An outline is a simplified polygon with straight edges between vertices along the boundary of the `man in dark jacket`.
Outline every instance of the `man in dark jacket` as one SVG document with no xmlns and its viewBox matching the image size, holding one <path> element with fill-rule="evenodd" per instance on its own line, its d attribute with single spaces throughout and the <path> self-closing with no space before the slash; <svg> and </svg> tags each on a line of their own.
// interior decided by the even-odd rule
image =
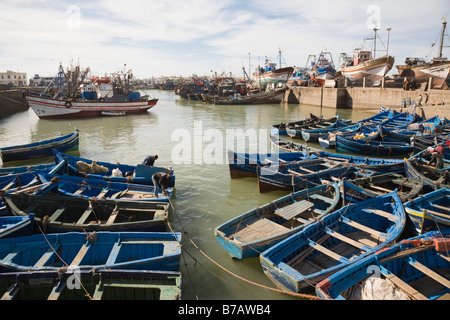
<svg viewBox="0 0 450 320">
<path fill-rule="evenodd" d="M 158 194 L 160 188 L 165 196 L 168 197 L 169 195 L 167 189 L 171 181 L 171 177 L 170 173 L 158 172 L 154 174 L 153 173 L 152 179 L 154 186 L 154 197 L 158 199 Z"/>
<path fill-rule="evenodd" d="M 158 155 L 151 155 L 147 157 L 146 157 L 142 164 L 150 166 L 153 166 L 155 161 L 158 159 Z"/>
</svg>

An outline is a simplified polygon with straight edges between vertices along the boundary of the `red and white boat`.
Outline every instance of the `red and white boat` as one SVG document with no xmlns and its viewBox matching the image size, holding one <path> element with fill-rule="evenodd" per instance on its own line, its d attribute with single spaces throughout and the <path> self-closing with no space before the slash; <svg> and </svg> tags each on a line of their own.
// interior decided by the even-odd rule
<svg viewBox="0 0 450 320">
<path fill-rule="evenodd" d="M 66 72 L 60 67 L 59 77 L 57 93 L 53 95 L 45 94 L 36 94 L 26 93 L 25 97 L 29 105 L 40 119 L 108 116 L 126 115 L 145 112 L 157 104 L 158 99 L 151 99 L 147 96 L 141 97 L 139 92 L 128 90 L 128 82 L 132 75 L 129 70 L 129 73 L 114 74 L 112 81 L 109 77 L 93 78 L 91 83 L 84 83 L 84 79 L 89 71 L 89 68 L 82 73 L 78 67 Z"/>
<path fill-rule="evenodd" d="M 83 101 L 75 101 L 60 99 L 55 99 L 51 97 L 29 94 L 25 96 L 25 97 L 29 105 L 40 119 L 45 119 L 79 117 L 91 117 L 117 115 L 125 115 L 144 112 L 156 105 L 158 99 L 142 99 L 135 101 L 109 101 L 105 99 L 104 101 L 91 101 L 87 100 Z"/>
</svg>

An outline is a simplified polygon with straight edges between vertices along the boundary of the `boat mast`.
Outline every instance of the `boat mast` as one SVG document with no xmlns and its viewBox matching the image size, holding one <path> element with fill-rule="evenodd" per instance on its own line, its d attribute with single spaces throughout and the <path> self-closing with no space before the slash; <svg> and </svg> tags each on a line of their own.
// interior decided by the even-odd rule
<svg viewBox="0 0 450 320">
<path fill-rule="evenodd" d="M 373 29 L 374 31 L 374 37 L 373 52 L 373 58 L 376 58 L 376 46 L 377 30 L 379 29 L 375 28 Z"/>
<path fill-rule="evenodd" d="M 444 37 L 445 32 L 446 28 L 447 21 L 445 17 L 444 16 L 442 23 L 442 29 L 440 41 L 439 54 L 438 58 L 442 58 L 443 47 Z"/>
</svg>

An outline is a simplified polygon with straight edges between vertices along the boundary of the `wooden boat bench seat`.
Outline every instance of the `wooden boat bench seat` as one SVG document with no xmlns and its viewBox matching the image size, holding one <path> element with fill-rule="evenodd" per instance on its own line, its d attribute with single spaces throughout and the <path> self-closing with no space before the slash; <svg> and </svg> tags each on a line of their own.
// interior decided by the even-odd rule
<svg viewBox="0 0 450 320">
<path fill-rule="evenodd" d="M 308 243 L 310 247 L 316 250 L 337 261 L 348 261 L 348 259 L 336 253 L 317 243 L 309 239 L 308 238 Z"/>
<path fill-rule="evenodd" d="M 290 229 L 285 227 L 266 218 L 262 218 L 251 222 L 252 223 L 245 224 L 245 227 L 234 234 L 233 237 L 237 240 L 241 242 L 248 242 L 252 241 L 272 235 L 285 232 Z"/>
<path fill-rule="evenodd" d="M 346 224 L 355 228 L 356 229 L 363 231 L 369 234 L 378 238 L 385 239 L 386 235 L 382 232 L 378 231 L 363 225 L 349 219 L 345 217 L 342 217 L 341 221 Z"/>
<path fill-rule="evenodd" d="M 73 193 L 76 195 L 80 195 L 81 193 L 87 189 L 87 185 L 81 187 L 75 192 Z"/>
<path fill-rule="evenodd" d="M 333 203 L 333 199 L 329 198 L 319 194 L 313 194 L 309 196 L 312 199 L 322 200 L 323 201 L 331 204 Z"/>
<path fill-rule="evenodd" d="M 376 214 L 380 216 L 384 217 L 392 221 L 397 221 L 398 217 L 394 215 L 383 210 L 371 208 L 367 209 L 362 209 L 362 211 L 367 212 L 371 214 Z"/>
<path fill-rule="evenodd" d="M 439 205 L 432 203 L 430 203 L 432 206 L 438 209 L 440 209 L 446 211 L 450 211 L 450 208 L 449 208 Z"/>
<path fill-rule="evenodd" d="M 109 190 L 110 189 L 103 189 L 100 193 L 96 198 L 99 199 L 103 198 Z"/>
<path fill-rule="evenodd" d="M 49 248 L 47 252 L 43 254 L 39 260 L 35 263 L 34 267 L 36 268 L 40 268 L 44 266 L 60 247 L 60 243 L 58 243 L 52 247 Z"/>
<path fill-rule="evenodd" d="M 334 238 L 335 238 L 342 241 L 347 243 L 359 249 L 366 251 L 371 251 L 372 249 L 373 248 L 368 245 L 350 238 L 344 235 L 327 228 L 325 232 Z"/>
<path fill-rule="evenodd" d="M 306 200 L 302 200 L 297 202 L 296 202 L 287 206 L 275 210 L 275 214 L 276 214 L 287 220 L 289 220 L 297 216 L 315 206 L 314 205 L 313 203 Z"/>
<path fill-rule="evenodd" d="M 427 297 L 422 294 L 398 277 L 386 269 L 382 267 L 381 269 L 381 273 L 386 279 L 390 281 L 396 286 L 401 289 L 407 294 L 411 297 L 416 300 L 429 300 Z"/>
<path fill-rule="evenodd" d="M 67 201 L 66 201 L 50 216 L 49 221 L 49 222 L 53 222 L 57 220 L 59 217 L 64 211 L 67 207 Z"/>
</svg>

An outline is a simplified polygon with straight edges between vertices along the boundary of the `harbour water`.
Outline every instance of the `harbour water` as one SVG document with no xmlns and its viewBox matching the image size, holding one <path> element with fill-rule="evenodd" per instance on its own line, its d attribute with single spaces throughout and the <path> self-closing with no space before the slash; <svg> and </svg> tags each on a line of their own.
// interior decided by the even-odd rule
<svg viewBox="0 0 450 320">
<path fill-rule="evenodd" d="M 214 228 L 237 215 L 287 194 L 281 191 L 260 194 L 254 178 L 231 180 L 226 159 L 227 137 L 231 133 L 239 133 L 238 129 L 258 131 L 258 147 L 265 146 L 270 150 L 269 136 L 271 124 L 303 119 L 311 113 L 331 117 L 339 113 L 342 118 L 357 121 L 372 115 L 366 110 L 341 110 L 294 104 L 218 106 L 180 99 L 173 91 L 147 90 L 146 94 L 159 99 L 159 103 L 145 114 L 127 116 L 61 120 L 40 120 L 31 109 L 0 120 L 0 146 L 4 147 L 54 138 L 58 133 L 67 134 L 77 128 L 80 132 L 79 156 L 94 160 L 135 165 L 142 162 L 147 155 L 156 154 L 160 157 L 154 165 L 173 167 L 176 177 L 176 192 L 171 202 L 174 208 L 170 218 L 170 226 L 174 231 L 183 233 L 181 266 L 183 286 L 182 299 L 190 300 L 274 300 L 299 298 L 274 291 L 275 286 L 263 273 L 258 258 L 252 258 L 241 261 L 233 259 L 218 244 L 214 235 Z M 24 165 L 15 161 L 6 166 Z M 254 146 L 249 142 L 247 149 L 251 151 Z"/>
</svg>

